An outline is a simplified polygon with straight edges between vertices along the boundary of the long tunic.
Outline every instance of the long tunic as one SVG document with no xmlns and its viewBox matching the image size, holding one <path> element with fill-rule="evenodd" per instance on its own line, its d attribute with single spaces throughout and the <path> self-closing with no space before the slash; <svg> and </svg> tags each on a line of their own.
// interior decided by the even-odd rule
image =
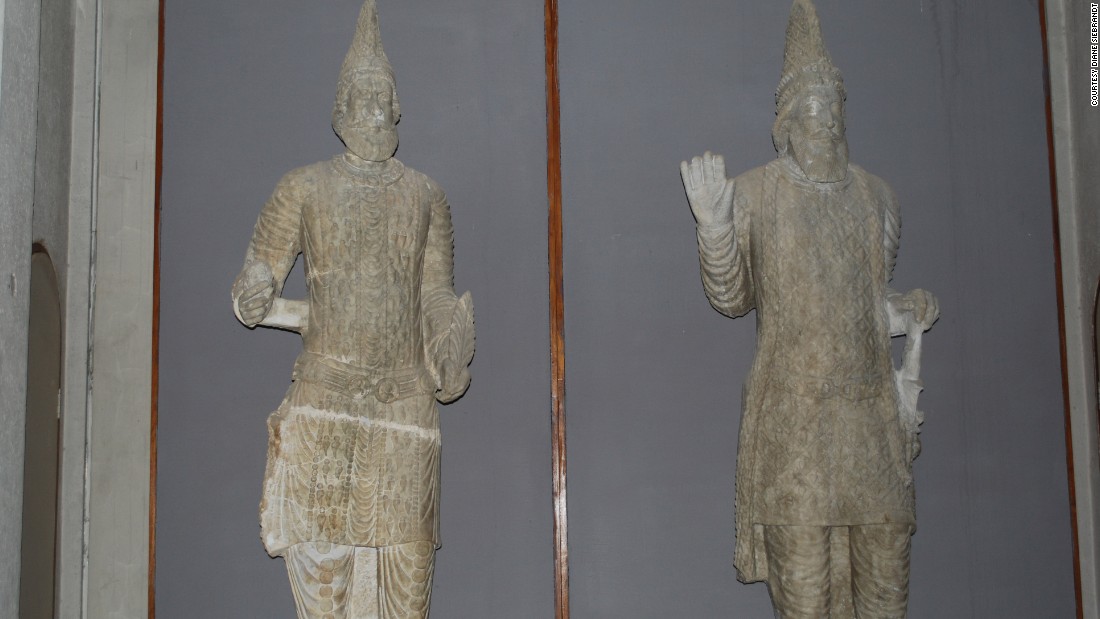
<svg viewBox="0 0 1100 619">
<path fill-rule="evenodd" d="M 271 556 L 282 555 L 291 544 L 308 541 L 375 547 L 421 541 L 439 544 L 438 519 L 440 435 L 434 393 L 437 386 L 424 345 L 448 326 L 454 302 L 452 227 L 445 195 L 432 180 L 391 158 L 380 174 L 367 175 L 339 157 L 292 171 L 281 180 L 259 216 L 246 261 L 266 261 L 280 287 L 299 253 L 303 254 L 310 314 L 292 384 L 281 406 L 269 418 L 269 449 L 261 510 L 262 539 Z"/>
<path fill-rule="evenodd" d="M 767 562 L 763 540 L 764 525 L 848 525 L 915 522 L 910 464 L 904 448 L 907 440 L 899 420 L 890 353 L 886 297 L 898 243 L 898 212 L 896 200 L 885 182 L 853 165 L 844 182 L 821 185 L 805 180 L 785 158 L 745 173 L 734 180 L 733 224 L 698 228 L 702 280 L 713 307 L 732 318 L 757 309 L 757 352 L 745 390 L 736 476 L 736 565 L 741 581 L 750 582 L 767 579 Z"/>
</svg>

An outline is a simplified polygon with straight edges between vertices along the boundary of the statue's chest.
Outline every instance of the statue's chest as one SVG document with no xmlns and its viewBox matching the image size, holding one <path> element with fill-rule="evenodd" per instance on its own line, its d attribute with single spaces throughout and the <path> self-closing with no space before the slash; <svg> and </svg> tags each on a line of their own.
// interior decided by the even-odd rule
<svg viewBox="0 0 1100 619">
<path fill-rule="evenodd" d="M 880 211 L 875 203 L 853 183 L 846 191 L 814 192 L 779 182 L 766 235 L 769 251 L 763 252 L 760 311 L 780 342 L 778 365 L 786 371 L 800 374 L 846 377 L 876 375 L 883 362 L 879 343 L 882 301 L 885 287 L 883 236 Z"/>
<path fill-rule="evenodd" d="M 801 298 L 815 297 L 823 301 L 838 294 L 849 296 L 858 290 L 860 295 L 869 293 L 868 284 L 877 279 L 883 258 L 883 236 L 880 213 L 874 202 L 854 185 L 845 190 L 814 192 L 781 183 L 776 192 L 773 227 L 769 236 L 773 251 L 771 269 L 778 277 L 780 292 L 796 290 Z"/>
<path fill-rule="evenodd" d="M 336 184 L 312 205 L 303 216 L 303 250 L 313 270 L 319 275 L 329 272 L 353 271 L 374 274 L 389 270 L 399 273 L 406 272 L 419 263 L 425 244 L 430 213 L 426 196 L 415 184 L 396 183 L 383 188 L 358 187 L 346 184 Z"/>
</svg>

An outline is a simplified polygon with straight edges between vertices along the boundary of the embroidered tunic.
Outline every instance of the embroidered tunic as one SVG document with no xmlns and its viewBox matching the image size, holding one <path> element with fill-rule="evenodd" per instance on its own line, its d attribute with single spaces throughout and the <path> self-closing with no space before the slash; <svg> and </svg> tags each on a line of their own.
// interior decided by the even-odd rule
<svg viewBox="0 0 1100 619">
<path fill-rule="evenodd" d="M 898 416 L 890 350 L 886 298 L 898 242 L 898 213 L 896 201 L 885 182 L 852 165 L 845 181 L 819 185 L 802 178 L 789 160 L 779 160 L 735 178 L 734 223 L 698 229 L 702 278 L 711 305 L 729 317 L 757 309 L 758 350 L 745 390 L 737 468 L 737 548 L 735 562 L 741 581 L 750 582 L 767 578 L 763 525 L 847 525 L 915 522 L 910 468 L 904 447 L 906 440 Z"/>
<path fill-rule="evenodd" d="M 303 333 L 303 351 L 295 366 L 294 381 L 282 404 L 269 418 L 270 441 L 261 512 L 262 538 L 270 555 L 282 555 L 294 543 L 309 541 L 376 547 L 419 541 L 439 543 L 438 522 L 440 441 L 432 359 L 425 359 L 425 342 L 446 328 L 454 302 L 452 227 L 446 198 L 434 181 L 391 158 L 379 174 L 368 174 L 339 157 L 290 172 L 282 179 L 259 216 L 247 259 L 268 262 L 280 287 L 299 253 L 303 254 L 309 306 L 309 322 Z"/>
</svg>

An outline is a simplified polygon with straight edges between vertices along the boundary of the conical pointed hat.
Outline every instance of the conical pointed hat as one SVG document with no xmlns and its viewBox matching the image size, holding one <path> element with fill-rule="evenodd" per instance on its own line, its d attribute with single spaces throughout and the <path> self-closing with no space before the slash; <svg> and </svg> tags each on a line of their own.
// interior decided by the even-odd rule
<svg viewBox="0 0 1100 619">
<path fill-rule="evenodd" d="M 792 95 L 807 86 L 815 84 L 826 84 L 835 86 L 844 95 L 843 85 L 841 73 L 833 64 L 824 42 L 818 16 L 812 0 L 794 0 L 790 15 L 787 29 L 783 71 L 776 93 L 777 108 L 782 108 Z"/>
<path fill-rule="evenodd" d="M 383 49 L 380 31 L 376 0 L 365 0 L 359 15 L 355 34 L 340 71 L 335 105 L 333 115 L 334 125 L 338 124 L 345 110 L 347 95 L 356 76 L 365 73 L 375 73 L 383 75 L 392 83 L 396 83 L 394 71 Z M 393 104 L 395 115 L 400 115 L 395 91 Z"/>
<path fill-rule="evenodd" d="M 355 72 L 378 70 L 388 73 L 392 76 L 393 70 L 384 52 L 380 32 L 376 0 L 366 0 L 360 12 L 354 37 L 341 69 L 341 81 Z"/>
</svg>

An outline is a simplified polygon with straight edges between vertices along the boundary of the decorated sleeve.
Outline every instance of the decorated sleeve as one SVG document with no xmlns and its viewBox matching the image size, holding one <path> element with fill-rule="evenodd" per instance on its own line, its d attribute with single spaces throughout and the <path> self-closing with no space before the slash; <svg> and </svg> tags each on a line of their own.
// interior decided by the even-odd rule
<svg viewBox="0 0 1100 619">
<path fill-rule="evenodd" d="M 896 336 L 905 333 L 907 327 L 906 314 L 897 308 L 898 304 L 904 295 L 898 292 L 889 286 L 896 263 L 900 240 L 900 208 L 896 197 L 893 192 L 884 182 L 880 182 L 879 191 L 883 205 L 884 254 L 886 285 L 885 293 L 890 336 Z"/>
<path fill-rule="evenodd" d="M 442 190 L 433 183 L 429 182 L 431 201 L 430 217 L 425 252 L 421 285 L 421 295 L 424 337 L 427 343 L 448 329 L 457 298 L 453 286 L 453 229 L 448 202 Z"/>
<path fill-rule="evenodd" d="M 293 171 L 282 178 L 273 193 L 262 209 L 254 229 L 245 260 L 245 267 L 257 261 L 263 261 L 269 266 L 273 274 L 276 288 L 276 294 L 280 294 L 286 278 L 301 250 L 301 213 L 308 184 L 301 171 Z"/>
<path fill-rule="evenodd" d="M 697 235 L 701 276 L 705 291 L 711 305 L 725 316 L 736 317 L 745 314 L 755 306 L 750 263 L 749 223 L 748 208 L 749 196 L 735 184 L 734 191 L 733 220 L 708 226 L 697 226 Z"/>
<path fill-rule="evenodd" d="M 897 257 L 900 241 L 900 208 L 896 197 L 892 190 L 883 183 L 882 192 L 884 204 L 884 254 L 886 269 L 885 268 L 887 283 L 891 280 Z"/>
</svg>

